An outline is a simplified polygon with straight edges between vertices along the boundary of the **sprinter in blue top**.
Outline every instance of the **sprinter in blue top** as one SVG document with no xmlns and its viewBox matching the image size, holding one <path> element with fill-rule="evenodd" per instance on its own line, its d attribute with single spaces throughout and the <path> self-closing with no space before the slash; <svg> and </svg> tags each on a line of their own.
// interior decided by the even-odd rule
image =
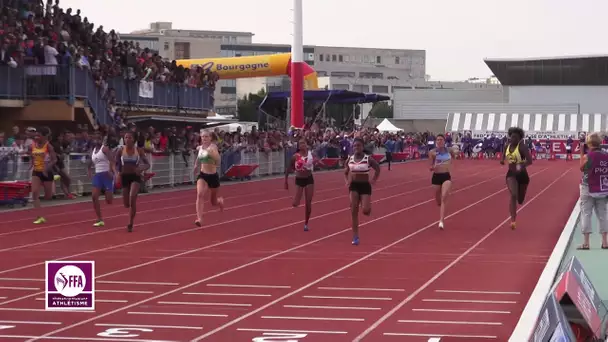
<svg viewBox="0 0 608 342">
<path fill-rule="evenodd" d="M 442 134 L 438 134 L 435 139 L 436 148 L 429 152 L 429 158 L 431 162 L 430 171 L 433 171 L 431 182 L 434 187 L 435 196 L 437 204 L 440 208 L 440 219 L 438 225 L 440 229 L 444 229 L 445 205 L 451 189 L 452 185 L 450 172 L 452 163 L 452 159 L 455 159 L 454 151 L 446 146 L 445 136 Z"/>
</svg>

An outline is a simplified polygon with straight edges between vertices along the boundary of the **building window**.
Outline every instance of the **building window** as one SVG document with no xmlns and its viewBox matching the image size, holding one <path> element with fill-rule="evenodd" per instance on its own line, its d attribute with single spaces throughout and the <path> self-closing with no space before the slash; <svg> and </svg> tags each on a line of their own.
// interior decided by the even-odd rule
<svg viewBox="0 0 608 342">
<path fill-rule="evenodd" d="M 170 46 L 169 42 L 164 42 L 164 50 L 166 50 L 164 51 L 169 50 Z"/>
<path fill-rule="evenodd" d="M 350 59 L 350 56 L 346 55 L 344 57 L 344 62 L 348 63 Z"/>
<path fill-rule="evenodd" d="M 333 86 L 331 88 L 335 90 L 349 90 L 350 88 L 349 84 L 333 84 Z"/>
<path fill-rule="evenodd" d="M 332 55 L 332 62 L 336 62 L 337 60 L 337 56 L 336 55 Z"/>
<path fill-rule="evenodd" d="M 367 93 L 369 92 L 369 85 L 353 85 L 353 91 Z"/>
<path fill-rule="evenodd" d="M 221 94 L 236 94 L 236 87 L 221 87 Z"/>
<path fill-rule="evenodd" d="M 376 56 L 376 64 L 382 64 L 382 60 L 381 56 Z"/>
<path fill-rule="evenodd" d="M 330 61 L 330 56 L 331 55 L 327 54 L 325 56 L 325 61 L 328 62 Z"/>
<path fill-rule="evenodd" d="M 388 94 L 389 92 L 389 87 L 384 85 L 373 85 L 372 87 L 372 91 L 373 93 L 377 93 Z"/>
<path fill-rule="evenodd" d="M 336 71 L 332 72 L 331 71 L 331 76 L 336 77 L 349 77 L 353 78 L 356 77 L 356 73 L 354 72 L 353 72 Z"/>
<path fill-rule="evenodd" d="M 366 78 L 379 79 L 383 79 L 383 73 L 365 72 L 360 72 L 359 75 L 360 78 Z"/>
<path fill-rule="evenodd" d="M 317 71 L 317 75 L 320 77 L 323 77 L 328 76 L 327 72 L 325 71 Z"/>
<path fill-rule="evenodd" d="M 319 59 L 322 63 L 324 60 L 324 55 L 322 54 L 319 55 Z"/>
<path fill-rule="evenodd" d="M 370 60 L 368 55 L 364 55 L 363 58 L 363 62 L 365 63 L 369 63 Z"/>
<path fill-rule="evenodd" d="M 338 55 L 338 61 L 340 62 L 344 62 L 343 57 L 343 55 Z"/>
<path fill-rule="evenodd" d="M 188 42 L 176 42 L 174 45 L 174 50 L 175 48 L 174 55 L 175 59 L 190 59 L 190 43 Z"/>
<path fill-rule="evenodd" d="M 400 64 L 400 58 L 401 57 L 397 56 L 395 58 L 395 64 Z"/>
</svg>

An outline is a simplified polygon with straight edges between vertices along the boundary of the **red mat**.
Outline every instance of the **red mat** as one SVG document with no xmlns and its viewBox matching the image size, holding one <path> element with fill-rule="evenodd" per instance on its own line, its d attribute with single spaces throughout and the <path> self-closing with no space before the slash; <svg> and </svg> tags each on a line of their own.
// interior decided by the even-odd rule
<svg viewBox="0 0 608 342">
<path fill-rule="evenodd" d="M 194 227 L 194 190 L 140 196 L 135 231 L 129 235 L 125 230 L 127 212 L 118 204 L 103 207 L 107 227 L 93 228 L 94 215 L 90 203 L 44 208 L 47 225 L 32 225 L 32 210 L 4 213 L 3 218 L 11 223 L 0 228 L 0 323 L 0 340 L 187 341 L 202 339 L 212 341 L 351 341 L 358 337 L 366 341 L 425 341 L 440 335 L 442 340 L 507 340 L 575 202 L 580 172 L 565 163 L 540 161 L 529 170 L 532 179 L 525 206 L 521 208 L 516 232 L 508 228 L 507 194 L 504 183 L 504 170 L 496 161 L 457 161 L 453 174 L 454 188 L 449 201 L 445 232 L 435 228 L 438 210 L 433 198 L 427 162 L 393 165 L 393 171 L 384 170 L 374 189 L 372 217 L 361 219 L 361 246 L 352 247 L 347 193 L 341 172 L 316 173 L 316 190 L 309 233 L 302 230 L 303 208 L 290 208 L 294 185 L 289 192 L 282 189 L 282 178 L 222 186 L 221 191 L 227 202 L 223 214 L 208 206 L 203 228 Z M 96 311 L 92 313 L 60 313 L 44 311 L 44 260 L 96 260 Z"/>
</svg>

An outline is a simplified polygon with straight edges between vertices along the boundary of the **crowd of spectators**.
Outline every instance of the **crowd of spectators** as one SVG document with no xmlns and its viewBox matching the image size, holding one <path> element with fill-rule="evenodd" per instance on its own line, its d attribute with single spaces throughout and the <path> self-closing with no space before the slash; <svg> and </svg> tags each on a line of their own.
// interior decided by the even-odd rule
<svg viewBox="0 0 608 342">
<path fill-rule="evenodd" d="M 118 127 L 124 127 L 124 118 L 115 106 L 112 89 L 107 81 L 112 78 L 120 78 L 134 81 L 141 80 L 157 82 L 179 84 L 192 87 L 206 87 L 214 89 L 219 77 L 216 73 L 198 67 L 190 69 L 179 66 L 173 61 L 165 60 L 155 52 L 131 41 L 121 41 L 118 33 L 114 30 L 106 31 L 102 25 L 97 26 L 82 15 L 80 10 L 66 9 L 61 8 L 59 0 L 47 0 L 46 4 L 41 0 L 0 0 L 0 65 L 7 65 L 13 67 L 33 65 L 62 66 L 73 65 L 90 71 L 103 96 L 108 102 L 108 110 Z"/>
</svg>

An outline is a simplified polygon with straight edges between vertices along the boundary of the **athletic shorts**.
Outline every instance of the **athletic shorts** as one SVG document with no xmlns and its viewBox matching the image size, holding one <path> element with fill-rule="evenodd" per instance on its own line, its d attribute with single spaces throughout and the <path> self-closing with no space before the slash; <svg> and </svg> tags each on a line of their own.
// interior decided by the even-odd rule
<svg viewBox="0 0 608 342">
<path fill-rule="evenodd" d="M 108 172 L 99 172 L 101 173 L 96 173 L 93 177 L 92 182 L 92 186 L 95 188 L 102 190 L 109 191 L 113 191 L 114 187 L 114 180 L 112 175 Z"/>
<path fill-rule="evenodd" d="M 451 180 L 451 176 L 449 172 L 444 172 L 446 173 L 433 173 L 432 177 L 431 182 L 433 185 L 439 185 L 439 186 L 446 182 Z"/>
<path fill-rule="evenodd" d="M 525 185 L 529 184 L 530 180 L 529 176 L 525 167 L 522 171 L 518 172 L 511 170 L 508 171 L 505 178 L 509 178 L 513 177 L 516 179 L 517 183 L 521 185 Z"/>
<path fill-rule="evenodd" d="M 54 175 L 52 172 L 48 171 L 45 176 L 43 172 L 35 171 L 33 171 L 32 174 L 33 177 L 37 177 L 39 178 L 41 182 L 50 182 L 54 181 Z"/>
<path fill-rule="evenodd" d="M 358 193 L 360 195 L 371 195 L 372 193 L 372 187 L 370 183 L 368 182 L 351 182 L 349 186 L 349 191 Z"/>
<path fill-rule="evenodd" d="M 209 174 L 201 172 L 200 172 L 196 180 L 200 179 L 206 182 L 208 187 L 212 189 L 221 187 L 220 186 L 220 179 L 218 173 Z"/>
<path fill-rule="evenodd" d="M 309 185 L 315 184 L 314 183 L 314 179 L 312 175 L 307 176 L 309 177 L 296 177 L 295 180 L 295 184 L 299 187 L 306 187 Z"/>
<path fill-rule="evenodd" d="M 134 174 L 121 174 L 121 184 L 123 189 L 127 189 L 130 188 L 131 184 L 134 183 L 140 183 L 142 179 L 141 178 L 141 177 L 136 174 L 132 173 Z"/>
</svg>

